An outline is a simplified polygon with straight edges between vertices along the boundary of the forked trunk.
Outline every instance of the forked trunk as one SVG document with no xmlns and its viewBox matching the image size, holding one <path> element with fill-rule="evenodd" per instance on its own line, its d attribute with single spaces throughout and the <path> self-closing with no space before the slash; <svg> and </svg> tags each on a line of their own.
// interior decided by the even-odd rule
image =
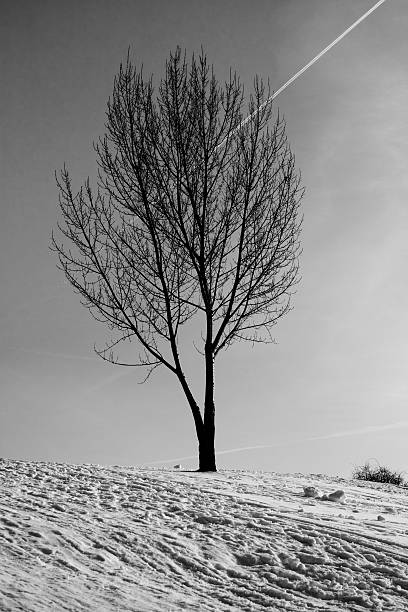
<svg viewBox="0 0 408 612">
<path fill-rule="evenodd" d="M 179 374 L 179 380 L 191 409 L 195 425 L 199 446 L 199 467 L 198 471 L 216 471 L 215 452 L 215 407 L 213 395 L 214 390 L 213 385 L 207 386 L 204 410 L 204 418 L 203 418 L 185 379 L 183 374 Z"/>
<path fill-rule="evenodd" d="M 217 471 L 215 453 L 215 413 L 214 390 L 214 360 L 211 341 L 212 335 L 212 321 L 210 315 L 207 320 L 207 339 L 205 349 L 205 389 L 204 410 L 202 414 L 192 394 L 180 367 L 178 371 L 178 377 L 191 409 L 194 420 L 198 440 L 199 452 L 199 467 L 197 471 L 202 472 L 213 472 Z"/>
</svg>

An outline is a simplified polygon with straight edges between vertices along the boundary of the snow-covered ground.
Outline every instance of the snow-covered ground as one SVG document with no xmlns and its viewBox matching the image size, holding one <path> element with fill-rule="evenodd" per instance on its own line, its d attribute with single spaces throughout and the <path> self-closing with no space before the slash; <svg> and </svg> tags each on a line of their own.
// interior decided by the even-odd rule
<svg viewBox="0 0 408 612">
<path fill-rule="evenodd" d="M 76 611 L 159 612 L 185 610 L 189 612 L 341 610 L 389 610 L 395 612 L 408 610 L 408 489 L 316 475 L 231 471 L 207 474 L 174 470 L 26 462 L 2 459 L 0 463 L 0 608 L 2 612 Z M 339 489 L 346 493 L 343 502 L 320 499 Z M 319 488 L 319 498 L 305 497 L 304 486 Z"/>
</svg>

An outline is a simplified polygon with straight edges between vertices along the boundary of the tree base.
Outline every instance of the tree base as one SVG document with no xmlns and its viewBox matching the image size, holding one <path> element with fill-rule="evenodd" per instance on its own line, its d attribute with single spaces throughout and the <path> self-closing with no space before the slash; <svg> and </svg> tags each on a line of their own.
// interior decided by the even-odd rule
<svg viewBox="0 0 408 612">
<path fill-rule="evenodd" d="M 197 469 L 196 472 L 217 472 L 217 468 L 216 467 L 210 468 L 201 468 L 201 467 Z"/>
</svg>

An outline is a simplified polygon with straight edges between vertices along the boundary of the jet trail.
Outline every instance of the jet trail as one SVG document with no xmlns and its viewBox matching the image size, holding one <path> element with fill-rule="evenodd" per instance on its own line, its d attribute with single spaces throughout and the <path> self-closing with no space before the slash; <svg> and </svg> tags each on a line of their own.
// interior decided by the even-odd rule
<svg viewBox="0 0 408 612">
<path fill-rule="evenodd" d="M 380 425 L 370 425 L 352 430 L 346 430 L 338 432 L 325 434 L 318 436 L 308 437 L 285 442 L 277 442 L 273 444 L 261 445 L 255 445 L 243 447 L 227 449 L 217 451 L 217 455 L 228 454 L 253 450 L 295 446 L 309 442 L 361 435 L 396 429 L 408 428 L 408 421 L 399 421 Z M 141 465 L 146 466 L 167 463 L 175 463 L 179 461 L 196 458 L 196 455 L 177 457 L 177 458 L 142 463 Z"/>
<path fill-rule="evenodd" d="M 373 6 L 350 26 L 331 43 L 327 46 L 287 81 L 262 104 L 260 105 L 258 109 L 248 116 L 243 121 L 234 131 L 234 132 L 238 131 L 265 107 L 269 104 L 290 85 L 309 68 L 346 36 L 358 25 L 380 6 L 382 4 L 387 0 L 380 0 Z M 217 149 L 223 146 L 227 139 L 224 139 L 224 141 L 218 145 Z"/>
</svg>

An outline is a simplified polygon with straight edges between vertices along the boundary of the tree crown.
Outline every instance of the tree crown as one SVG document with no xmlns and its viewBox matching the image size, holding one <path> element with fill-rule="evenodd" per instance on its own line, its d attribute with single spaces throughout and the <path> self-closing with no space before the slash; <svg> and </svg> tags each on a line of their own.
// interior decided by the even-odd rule
<svg viewBox="0 0 408 612">
<path fill-rule="evenodd" d="M 272 105 L 261 106 L 270 93 L 258 77 L 254 82 L 254 89 L 245 108 L 244 89 L 237 76 L 231 72 L 226 83 L 219 83 L 203 52 L 189 63 L 178 48 L 166 61 L 165 73 L 156 92 L 151 78 L 145 79 L 143 70 L 137 70 L 128 57 L 115 78 L 112 96 L 108 103 L 105 134 L 95 146 L 99 168 L 98 189 L 94 193 L 88 180 L 78 193 L 73 192 L 68 171 L 64 168 L 58 178 L 63 223 L 58 227 L 74 248 L 68 249 L 53 237 L 53 244 L 65 275 L 94 317 L 117 332 L 117 338 L 97 353 L 102 357 L 117 364 L 121 362 L 115 351 L 125 339 L 137 339 L 142 348 L 137 364 L 153 369 L 161 363 L 177 374 L 181 370 L 178 342 L 180 327 L 199 312 L 205 319 L 204 351 L 214 357 L 237 340 L 271 342 L 271 327 L 290 309 L 290 296 L 298 279 L 301 219 L 299 208 L 302 195 L 301 179 L 286 137 L 284 120 L 278 114 L 272 122 Z M 243 124 L 246 114 L 254 115 Z"/>
</svg>

